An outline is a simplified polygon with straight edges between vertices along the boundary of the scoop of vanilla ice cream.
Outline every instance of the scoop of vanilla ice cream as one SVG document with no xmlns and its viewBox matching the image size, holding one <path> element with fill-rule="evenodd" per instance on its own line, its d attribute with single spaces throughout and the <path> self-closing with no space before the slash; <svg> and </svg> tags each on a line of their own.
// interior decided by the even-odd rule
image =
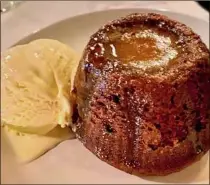
<svg viewBox="0 0 210 185">
<path fill-rule="evenodd" d="M 31 162 L 33 160 L 39 157 L 46 152 L 54 147 L 61 142 L 68 139 L 73 139 L 74 137 L 70 129 L 64 128 L 60 128 L 62 127 L 58 126 L 53 129 L 45 135 L 30 134 L 28 133 L 18 132 L 7 125 L 4 125 L 1 130 L 1 136 L 3 140 L 7 143 L 4 148 L 6 151 L 3 151 L 3 160 L 7 160 L 8 158 L 7 157 L 8 153 L 6 153 L 8 150 L 10 156 L 11 156 L 9 160 L 11 160 L 15 158 L 14 162 L 23 163 Z M 7 147 L 10 146 L 9 148 Z"/>
<path fill-rule="evenodd" d="M 64 44 L 54 40 L 45 39 L 41 39 L 32 42 L 26 45 L 16 46 L 1 54 L 1 61 L 1 123 L 8 125 L 12 128 L 24 132 L 32 134 L 39 134 L 44 135 L 53 129 L 58 125 L 65 127 L 71 123 L 71 119 L 72 109 L 70 99 L 70 95 L 73 85 L 74 76 L 78 63 L 78 57 L 74 50 L 73 50 Z"/>
</svg>

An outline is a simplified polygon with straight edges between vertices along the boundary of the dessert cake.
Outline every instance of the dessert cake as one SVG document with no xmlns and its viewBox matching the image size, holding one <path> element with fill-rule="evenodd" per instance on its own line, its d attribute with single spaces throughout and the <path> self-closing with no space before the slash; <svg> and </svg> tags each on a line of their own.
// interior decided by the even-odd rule
<svg viewBox="0 0 210 185">
<path fill-rule="evenodd" d="M 111 22 L 104 26 L 92 35 L 85 49 L 76 74 L 74 91 L 76 99 L 76 110 L 74 116 L 76 134 L 83 144 L 93 153 L 102 160 L 117 168 L 129 173 L 138 175 L 142 174 L 149 175 L 165 175 L 182 169 L 197 160 L 209 150 L 210 97 L 210 72 L 209 51 L 198 35 L 185 25 L 160 14 L 148 13 L 150 14 L 134 14 Z"/>
</svg>

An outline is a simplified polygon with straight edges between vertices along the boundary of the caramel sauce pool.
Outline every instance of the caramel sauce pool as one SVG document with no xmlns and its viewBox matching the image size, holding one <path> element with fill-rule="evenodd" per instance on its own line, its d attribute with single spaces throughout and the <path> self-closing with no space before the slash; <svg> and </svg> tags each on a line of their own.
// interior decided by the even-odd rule
<svg viewBox="0 0 210 185">
<path fill-rule="evenodd" d="M 110 56 L 110 54 L 115 57 L 120 59 L 122 62 L 137 61 L 148 61 L 156 59 L 160 56 L 161 52 L 161 50 L 157 48 L 155 39 L 150 38 L 126 38 L 122 40 L 117 40 L 107 45 L 106 44 L 105 50 L 107 53 L 105 54 Z"/>
<path fill-rule="evenodd" d="M 177 60 L 176 60 L 180 53 L 182 47 L 178 46 L 177 42 L 178 44 L 180 38 L 176 35 L 172 33 L 165 32 L 161 30 L 155 29 L 147 29 L 131 28 L 124 32 L 116 31 L 109 32 L 103 35 L 109 39 L 98 40 L 98 38 L 93 38 L 96 42 L 90 47 L 91 51 L 89 57 L 91 57 L 90 61 L 93 61 L 95 67 L 97 66 L 100 68 L 106 63 L 107 59 L 114 60 L 119 62 L 123 65 L 129 66 L 145 70 L 150 69 L 159 69 L 165 66 L 168 66 L 176 64 Z"/>
</svg>

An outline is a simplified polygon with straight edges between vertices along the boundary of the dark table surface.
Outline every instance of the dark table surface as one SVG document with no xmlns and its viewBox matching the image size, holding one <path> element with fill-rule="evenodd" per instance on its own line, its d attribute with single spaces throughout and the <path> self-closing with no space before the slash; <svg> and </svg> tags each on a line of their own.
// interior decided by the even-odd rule
<svg viewBox="0 0 210 185">
<path fill-rule="evenodd" d="M 210 10 L 210 1 L 198 1 L 197 3 L 202 7 L 209 12 Z"/>
</svg>

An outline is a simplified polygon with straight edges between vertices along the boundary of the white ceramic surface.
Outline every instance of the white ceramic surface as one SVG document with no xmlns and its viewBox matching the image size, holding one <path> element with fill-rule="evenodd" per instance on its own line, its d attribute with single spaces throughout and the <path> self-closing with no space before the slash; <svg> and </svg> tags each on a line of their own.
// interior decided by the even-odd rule
<svg viewBox="0 0 210 185">
<path fill-rule="evenodd" d="M 202 19 L 207 21 L 209 20 L 209 16 L 208 12 L 199 6 L 197 2 L 193 1 L 156 1 L 29 1 L 25 1 L 15 8 L 5 13 L 1 14 L 1 52 L 16 42 L 29 34 L 33 32 L 41 29 L 54 23 L 76 15 L 79 15 L 92 12 L 106 10 L 114 9 L 131 8 L 142 8 L 163 9 L 185 14 Z"/>
<path fill-rule="evenodd" d="M 2 160 L 3 162 L 1 166 L 2 183 L 49 183 L 69 183 L 85 183 L 92 184 L 96 183 L 113 184 L 138 184 L 187 183 L 194 183 L 199 184 L 209 183 L 209 156 L 208 154 L 203 157 L 201 161 L 197 162 L 189 167 L 180 172 L 164 177 L 141 177 L 141 178 L 127 174 L 101 161 L 91 153 L 77 140 L 70 140 L 62 143 L 52 150 L 33 162 L 23 166 L 18 166 L 14 161 L 13 156 L 3 138 L 2 143 Z M 91 34 L 92 34 L 101 26 L 108 21 L 135 12 L 155 12 L 167 15 L 171 18 L 178 20 L 186 24 L 195 30 L 201 37 L 206 44 L 209 45 L 209 22 L 188 16 L 170 12 L 144 9 L 118 9 L 92 13 L 78 16 L 70 18 L 54 24 L 29 36 L 17 43 L 19 44 L 23 44 L 35 39 L 42 38 L 49 38 L 56 39 L 69 45 L 75 49 L 80 53 L 82 52 Z"/>
</svg>

